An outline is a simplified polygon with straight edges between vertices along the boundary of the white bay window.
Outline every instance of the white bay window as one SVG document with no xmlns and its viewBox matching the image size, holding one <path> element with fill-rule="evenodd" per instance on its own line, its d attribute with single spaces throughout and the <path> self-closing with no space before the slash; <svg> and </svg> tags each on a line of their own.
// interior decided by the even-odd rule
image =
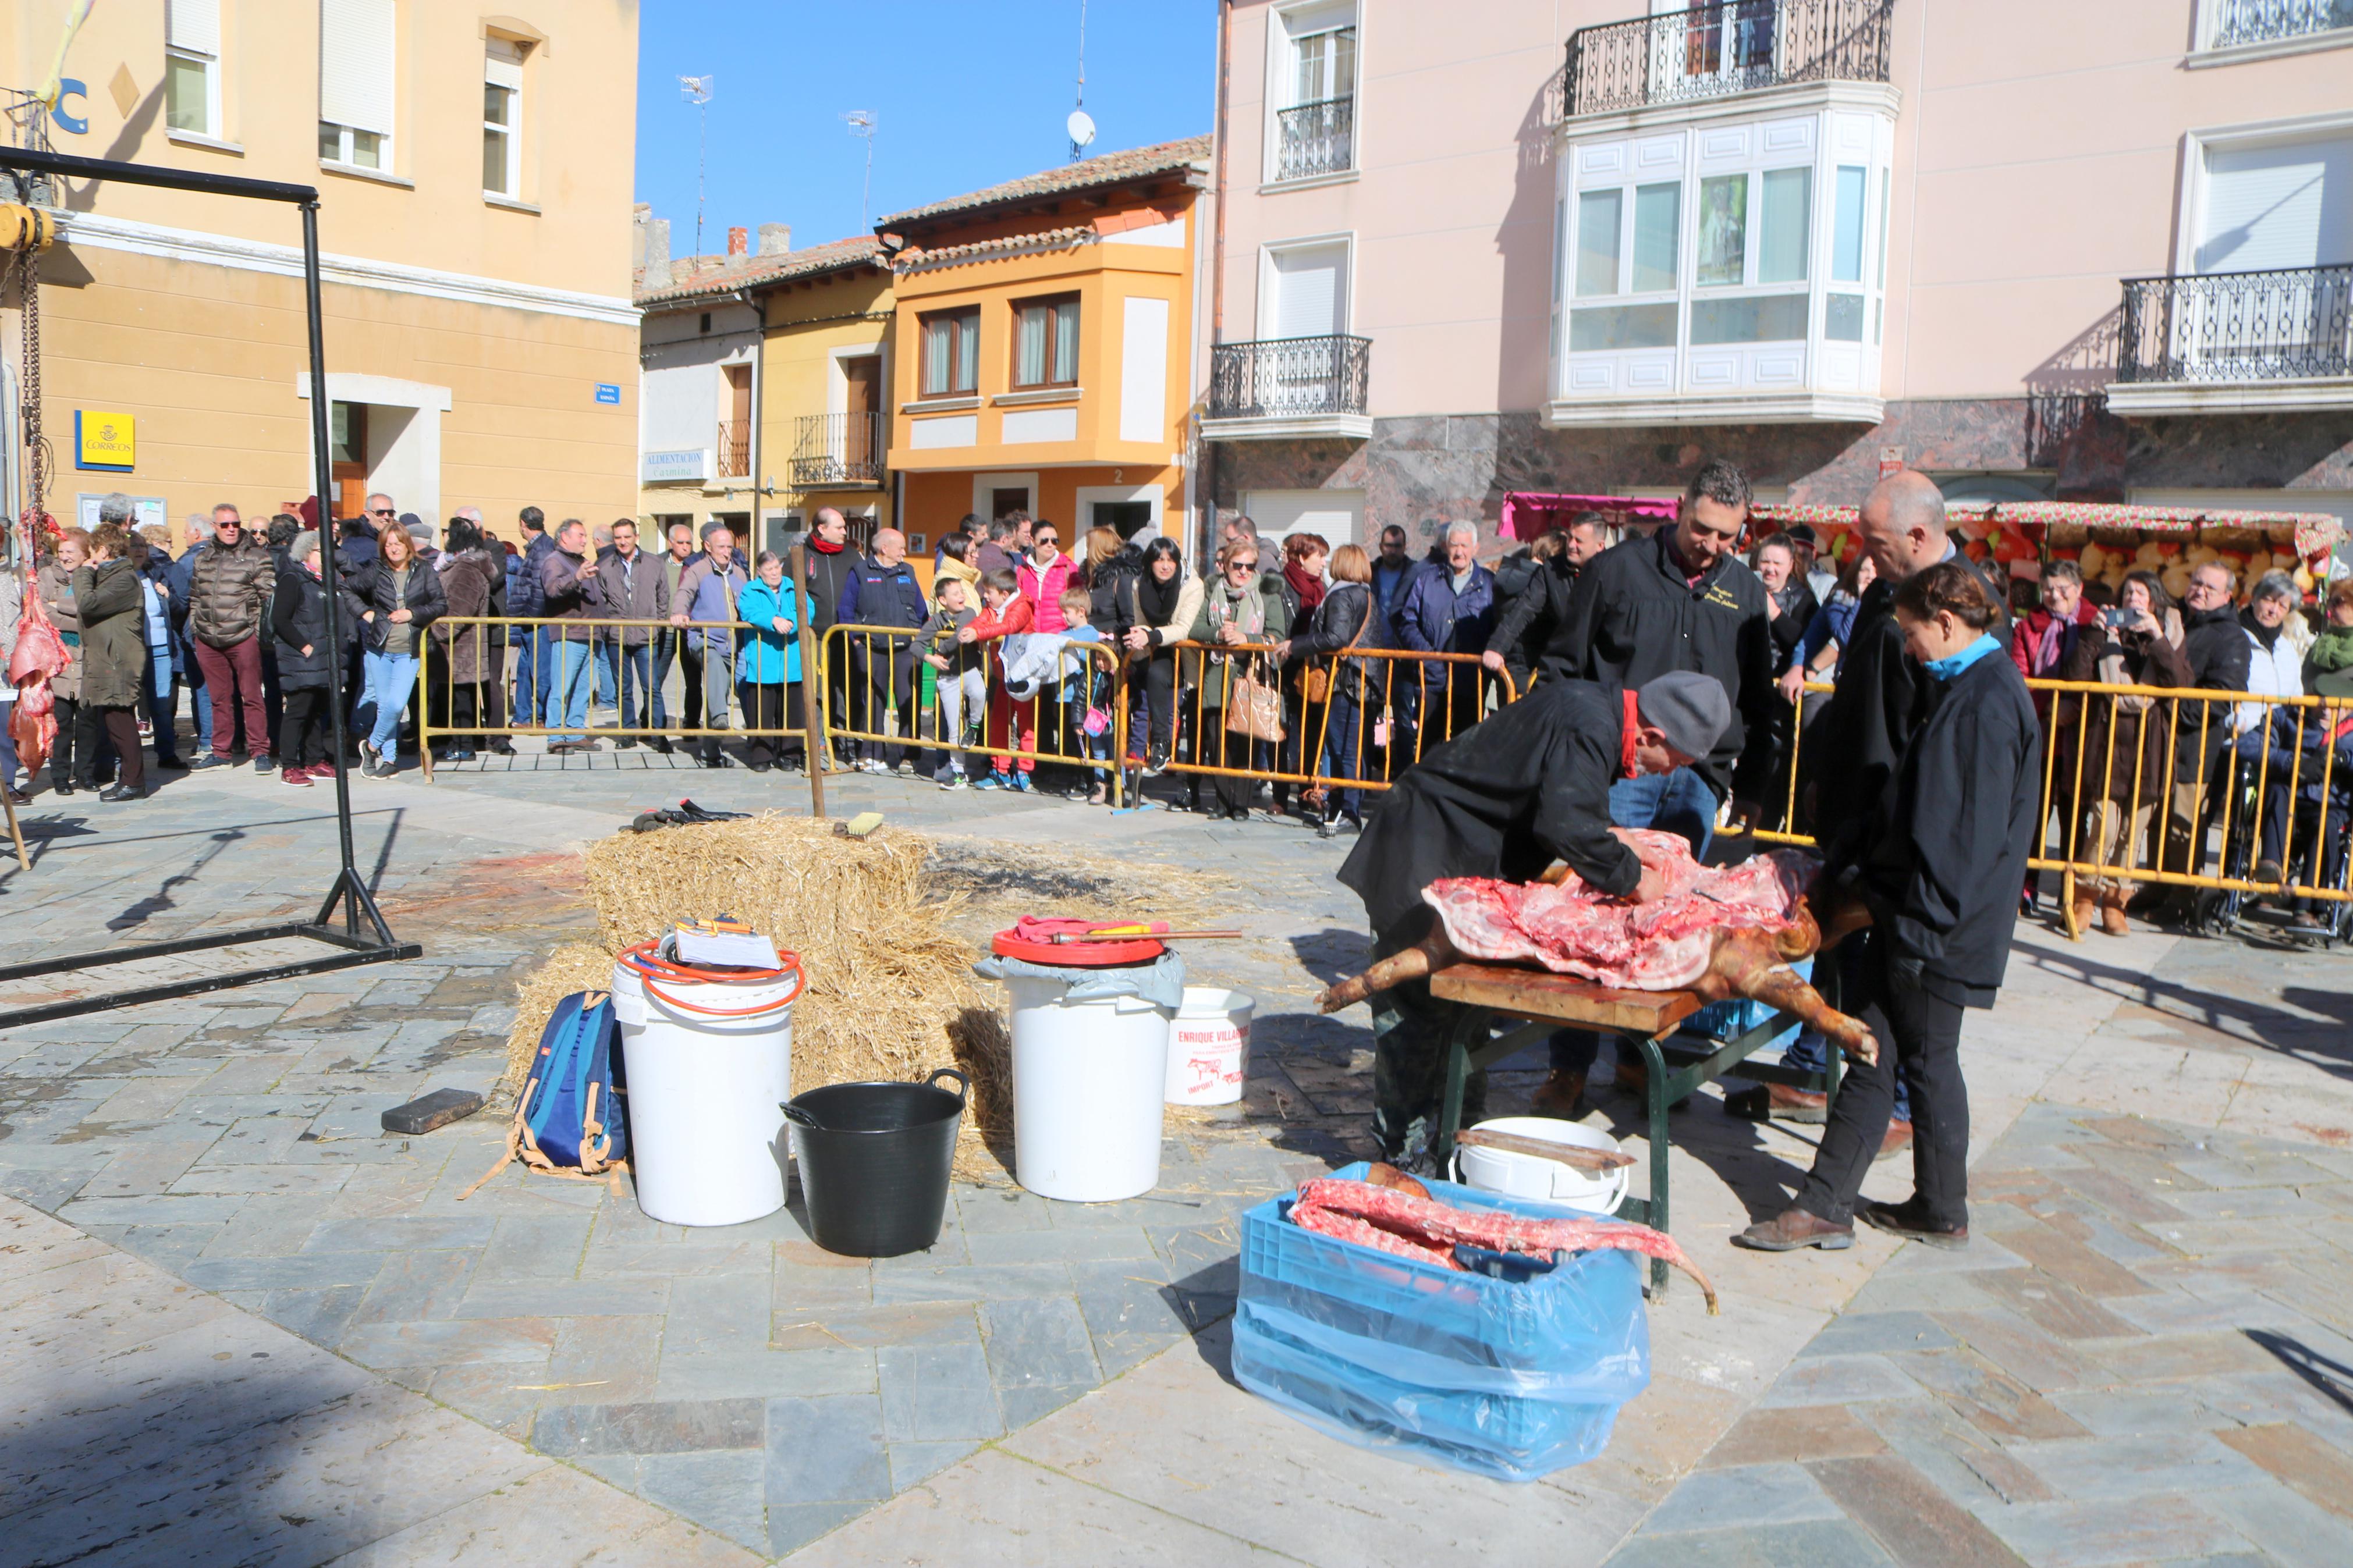
<svg viewBox="0 0 2353 1568">
<path fill-rule="evenodd" d="M 1892 151 L 1892 116 L 1834 108 L 1794 117 L 1743 122 L 1717 118 L 1648 134 L 1618 134 L 1567 141 L 1561 164 L 1555 306 L 1566 295 L 1566 331 L 1556 324 L 1555 380 L 1546 422 L 1554 426 L 1669 419 L 1689 422 L 1761 422 L 1877 417 L 1877 304 L 1883 293 L 1886 172 Z"/>
</svg>

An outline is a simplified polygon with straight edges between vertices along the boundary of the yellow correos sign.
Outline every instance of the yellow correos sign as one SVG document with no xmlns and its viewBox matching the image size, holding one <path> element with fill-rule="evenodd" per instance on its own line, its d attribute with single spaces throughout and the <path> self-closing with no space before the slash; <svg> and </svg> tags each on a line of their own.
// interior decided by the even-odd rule
<svg viewBox="0 0 2353 1568">
<path fill-rule="evenodd" d="M 135 419 L 127 413 L 92 410 L 75 411 L 76 465 L 78 468 L 129 471 L 135 466 Z"/>
</svg>

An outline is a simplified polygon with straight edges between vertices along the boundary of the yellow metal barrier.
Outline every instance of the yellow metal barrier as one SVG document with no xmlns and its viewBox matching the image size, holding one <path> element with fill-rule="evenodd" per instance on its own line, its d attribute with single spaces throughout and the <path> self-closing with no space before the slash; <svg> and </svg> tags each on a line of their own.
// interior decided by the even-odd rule
<svg viewBox="0 0 2353 1568">
<path fill-rule="evenodd" d="M 773 742 L 803 737 L 804 726 L 792 721 L 789 694 L 778 692 L 780 713 L 775 721 L 730 727 L 726 718 L 747 701 L 764 701 L 764 689 L 747 689 L 735 679 L 744 634 L 754 629 L 744 621 L 676 623 L 667 620 L 443 616 L 428 626 L 417 689 L 423 699 L 417 731 L 423 777 L 432 781 L 438 743 L 472 752 L 496 737 L 557 736 L 633 743 L 641 740 L 713 745 L 728 738 Z M 543 631 L 550 639 L 546 685 L 533 681 L 533 714 L 518 716 L 512 702 L 520 671 L 521 636 Z M 662 689 L 674 668 L 681 675 L 681 713 L 670 714 Z M 576 696 L 582 722 L 565 721 Z M 713 633 L 725 635 L 723 649 L 707 646 Z M 610 706 L 612 721 L 600 721 L 599 706 Z M 628 643 L 632 630 L 646 633 L 641 643 Z M 476 672 L 473 679 L 458 679 L 460 668 Z M 559 688 L 564 708 L 550 710 Z M 611 703 L 602 703 L 609 675 Z M 702 721 L 683 723 L 687 711 Z"/>
<path fill-rule="evenodd" d="M 998 642 L 940 643 L 907 627 L 841 625 L 826 629 L 818 641 L 818 713 L 828 749 L 838 740 L 962 756 L 980 754 L 1027 774 L 1041 763 L 1091 771 L 1114 807 L 1124 801 L 1120 770 L 1127 721 L 1121 681 L 1124 662 L 1107 643 L 1067 642 L 1035 695 L 1018 701 L 1004 694 Z M 978 651 L 977 668 L 958 678 L 953 668 L 958 648 Z M 932 670 L 934 697 L 927 705 L 919 699 L 924 667 Z M 1087 726 L 1089 712 L 1101 715 L 1101 729 L 1091 734 Z M 903 728 L 889 727 L 902 714 Z"/>
</svg>

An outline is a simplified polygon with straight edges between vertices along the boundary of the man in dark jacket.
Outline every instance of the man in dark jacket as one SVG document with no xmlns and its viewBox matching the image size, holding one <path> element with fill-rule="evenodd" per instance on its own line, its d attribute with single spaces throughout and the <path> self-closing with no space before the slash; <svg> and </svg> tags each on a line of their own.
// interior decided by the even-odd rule
<svg viewBox="0 0 2353 1568">
<path fill-rule="evenodd" d="M 2206 868 L 2206 841 L 2230 772 L 2232 704 L 2181 702 L 2176 723 L 2174 775 L 2168 793 L 2166 840 L 2160 869 L 2195 874 Z M 2193 689 L 2239 691 L 2248 690 L 2253 646 L 2232 605 L 2233 580 L 2227 567 L 2216 562 L 2195 568 L 2185 599 L 2182 653 L 2190 676 L 2187 685 Z M 2164 906 L 2170 917 L 2185 920 L 2194 908 L 2195 893 L 2180 889 L 2167 896 Z"/>
<path fill-rule="evenodd" d="M 1710 675 L 1723 686 L 1736 715 L 1713 753 L 1686 775 L 1648 786 L 1654 805 L 1646 818 L 1620 826 L 1657 827 L 1691 837 L 1695 853 L 1704 853 L 1721 803 L 1729 799 L 1739 817 L 1753 821 L 1773 770 L 1773 651 L 1763 585 L 1733 552 L 1747 519 L 1752 492 L 1746 476 L 1733 464 L 1711 460 L 1693 475 L 1673 524 L 1606 550 L 1580 574 L 1567 614 L 1545 657 L 1546 675 L 1574 676 L 1631 689 L 1671 669 Z"/>
<path fill-rule="evenodd" d="M 878 530 L 871 555 L 860 561 L 847 573 L 834 619 L 836 625 L 902 627 L 911 634 L 923 626 L 930 613 L 923 594 L 905 559 L 905 537 L 897 529 Z M 913 635 L 885 638 L 877 634 L 848 634 L 852 673 L 849 728 L 873 735 L 884 732 L 890 710 L 895 707 L 902 732 L 913 733 L 916 715 L 913 708 L 915 645 Z M 912 775 L 915 770 L 902 746 L 868 739 L 853 743 L 859 767 L 873 773 L 897 769 Z"/>
<path fill-rule="evenodd" d="M 1609 792 L 1624 778 L 1666 773 L 1708 752 L 1730 721 L 1730 705 L 1720 686 L 1707 678 L 1671 671 L 1630 694 L 1580 679 L 1550 679 L 1458 738 L 1431 751 L 1399 778 L 1337 875 L 1364 900 L 1375 940 L 1376 963 L 1423 940 L 1435 918 L 1422 893 L 1434 879 L 1466 876 L 1531 881 L 1558 858 L 1601 891 L 1648 902 L 1662 888 L 1610 823 Z M 1425 1160 L 1448 1040 L 1460 1009 L 1432 999 L 1426 980 L 1374 994 L 1376 1133 L 1388 1158 Z M 1465 1120 L 1483 1103 L 1483 1073 L 1466 1088 Z"/>
<path fill-rule="evenodd" d="M 586 525 L 571 518 L 557 530 L 553 548 L 542 554 L 537 578 L 543 615 L 563 622 L 542 628 L 553 644 L 552 682 L 547 688 L 543 722 L 552 731 L 560 727 L 568 731 L 549 735 L 548 752 L 557 754 L 596 750 L 600 743 L 579 731 L 586 727 L 592 688 L 591 625 L 602 604 L 596 565 L 589 560 Z"/>
<path fill-rule="evenodd" d="M 1506 601 L 1481 660 L 1489 671 L 1509 671 L 1519 692 L 1525 695 L 1542 656 L 1567 618 L 1581 571 L 1607 547 L 1607 519 L 1599 512 L 1580 513 L 1561 533 L 1560 552 L 1546 560 L 1528 559 L 1517 583 L 1507 581 L 1503 565 L 1496 568 L 1498 589 Z"/>
<path fill-rule="evenodd" d="M 815 514 L 805 559 L 807 583 L 802 585 L 819 664 L 824 672 L 827 712 L 837 715 L 848 713 L 850 685 L 850 661 L 838 638 L 828 638 L 829 628 L 839 623 L 841 597 L 858 557 L 848 546 L 848 521 L 837 508 L 820 507 Z M 845 771 L 854 765 L 854 743 L 842 742 L 827 765 Z"/>
<path fill-rule="evenodd" d="M 636 521 L 624 517 L 612 525 L 613 547 L 595 563 L 603 616 L 607 619 L 634 621 L 666 620 L 670 612 L 669 584 L 663 563 L 639 549 Z M 601 632 L 597 651 L 604 686 L 617 695 L 619 726 L 625 730 L 648 727 L 649 694 L 651 727 L 659 728 L 667 720 L 659 684 L 649 684 L 649 628 L 639 624 Z M 638 745 L 639 737 L 624 734 L 616 742 L 618 749 Z"/>
<path fill-rule="evenodd" d="M 1419 651 L 1478 655 L 1487 647 L 1498 610 L 1493 573 L 1476 563 L 1478 527 L 1466 521 L 1449 524 L 1440 542 L 1442 554 L 1418 566 L 1406 585 L 1391 628 L 1402 647 Z M 1426 749 L 1461 734 L 1478 722 L 1483 707 L 1483 678 L 1478 664 L 1450 660 L 1419 662 L 1417 688 L 1420 747 Z"/>
<path fill-rule="evenodd" d="M 193 766 L 220 765 L 229 761 L 238 718 L 242 718 L 247 746 L 257 772 L 269 773 L 274 767 L 263 695 L 259 634 L 268 618 L 275 586 L 275 566 L 266 544 L 246 533 L 237 507 L 224 504 L 213 509 L 214 540 L 192 568 L 188 597 L 190 626 L 197 658 L 215 703 L 214 750 L 210 763 L 199 756 Z"/>
<path fill-rule="evenodd" d="M 556 542 L 546 533 L 543 510 L 535 506 L 527 506 L 518 514 L 522 534 L 522 562 L 513 590 L 509 595 L 508 613 L 518 619 L 543 615 L 540 567 Z M 543 711 L 548 689 L 554 639 L 545 628 L 522 627 L 515 632 L 516 662 L 513 712 L 522 717 Z"/>
</svg>

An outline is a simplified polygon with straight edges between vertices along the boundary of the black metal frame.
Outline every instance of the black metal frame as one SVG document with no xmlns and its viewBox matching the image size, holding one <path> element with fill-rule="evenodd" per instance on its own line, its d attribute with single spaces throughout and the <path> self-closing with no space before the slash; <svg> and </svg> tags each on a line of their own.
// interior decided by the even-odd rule
<svg viewBox="0 0 2353 1568">
<path fill-rule="evenodd" d="M 1364 414 L 1367 406 L 1369 340 L 1346 334 L 1213 344 L 1208 417 L 1295 417 Z"/>
<path fill-rule="evenodd" d="M 1883 82 L 1890 80 L 1893 0 L 1714 0 L 1690 8 L 1579 28 L 1567 41 L 1563 109 L 1571 117 L 1727 96 L 1789 83 L 1826 80 Z M 1681 67 L 1662 71 L 1661 64 L 1681 57 Z"/>
<path fill-rule="evenodd" d="M 1349 91 L 1329 99 L 1299 104 L 1278 111 L 1277 181 L 1303 180 L 1345 173 L 1355 168 L 1353 123 L 1354 94 Z"/>
<path fill-rule="evenodd" d="M 2353 264 L 2130 279 L 2124 279 L 2117 380 L 2126 383 L 2236 383 L 2339 377 L 2353 374 Z"/>
<path fill-rule="evenodd" d="M 314 940 L 336 950 L 322 956 L 0 1012 L 0 1028 L 201 994 L 212 991 L 422 955 L 421 944 L 397 942 L 355 867 L 350 796 L 344 758 L 346 731 L 342 704 L 329 703 L 341 865 L 316 919 L 97 951 L 0 968 L 0 984 L 59 973 L 290 938 Z M 317 225 L 320 197 L 312 186 L 19 149 L 0 148 L 0 171 L 145 185 L 294 205 L 301 211 L 315 489 L 321 507 L 322 577 L 331 585 L 337 581 L 334 529 L 329 525 L 332 494 Z M 343 690 L 343 647 L 337 595 L 324 596 L 330 692 Z M 344 909 L 339 931 L 332 923 L 338 903 Z"/>
</svg>

